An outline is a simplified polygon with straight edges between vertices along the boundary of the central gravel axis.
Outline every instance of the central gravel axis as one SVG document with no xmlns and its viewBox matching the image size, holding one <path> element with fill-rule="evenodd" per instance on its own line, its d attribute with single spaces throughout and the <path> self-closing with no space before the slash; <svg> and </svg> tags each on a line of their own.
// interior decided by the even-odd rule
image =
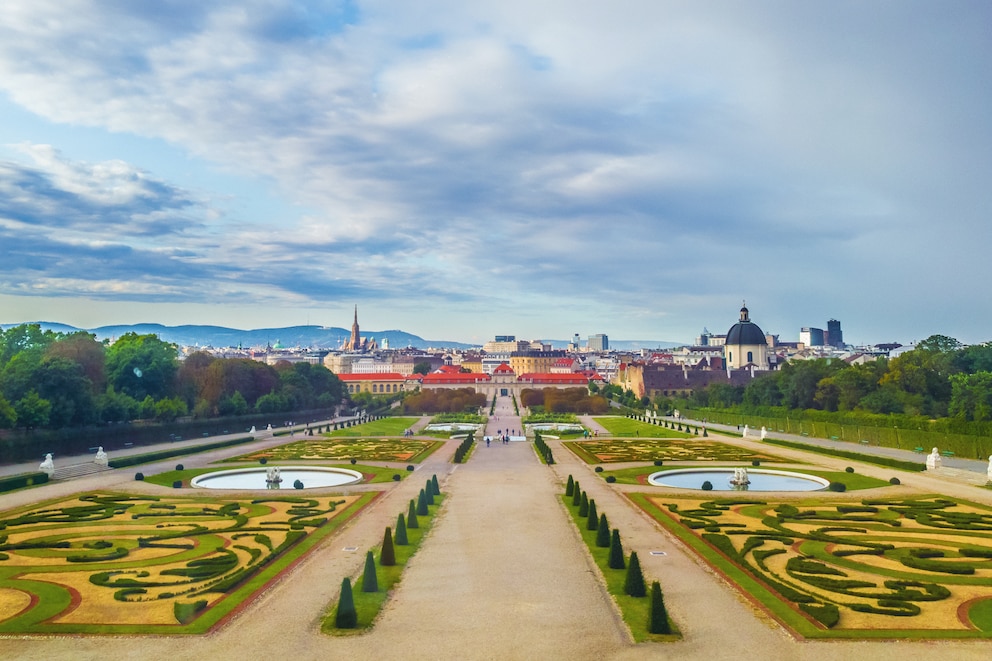
<svg viewBox="0 0 992 661">
<path fill-rule="evenodd" d="M 530 443 L 491 443 L 478 442 L 468 462 L 457 467 L 443 487 L 446 498 L 439 518 L 426 542 L 408 566 L 399 588 L 367 641 L 380 637 L 401 641 L 408 658 L 469 659 L 541 659 L 590 658 L 590 651 L 616 650 L 626 643 L 626 635 L 616 619 L 614 608 L 602 590 L 572 526 L 557 501 L 562 491 L 553 474 L 539 462 Z M 485 434 L 496 435 L 497 430 L 521 432 L 520 418 L 514 416 L 510 398 L 500 398 Z"/>
</svg>

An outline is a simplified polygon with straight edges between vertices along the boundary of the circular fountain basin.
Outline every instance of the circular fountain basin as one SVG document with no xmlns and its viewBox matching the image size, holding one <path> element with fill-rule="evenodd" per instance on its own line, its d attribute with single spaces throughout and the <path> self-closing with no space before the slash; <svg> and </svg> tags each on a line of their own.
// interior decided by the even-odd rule
<svg viewBox="0 0 992 661">
<path fill-rule="evenodd" d="M 277 483 L 266 482 L 267 468 L 246 468 L 217 471 L 200 475 L 191 480 L 190 485 L 194 487 L 213 489 L 287 489 L 294 490 L 294 482 L 299 479 L 306 489 L 310 488 L 342 486 L 359 482 L 364 478 L 361 473 L 350 469 L 323 467 L 279 466 L 281 482 Z"/>
<path fill-rule="evenodd" d="M 702 484 L 707 481 L 711 482 L 714 491 L 816 491 L 829 487 L 829 481 L 819 477 L 801 473 L 764 469 L 746 469 L 750 483 L 745 486 L 736 486 L 729 483 L 735 474 L 735 468 L 687 468 L 656 472 L 647 477 L 651 485 L 702 490 Z"/>
</svg>

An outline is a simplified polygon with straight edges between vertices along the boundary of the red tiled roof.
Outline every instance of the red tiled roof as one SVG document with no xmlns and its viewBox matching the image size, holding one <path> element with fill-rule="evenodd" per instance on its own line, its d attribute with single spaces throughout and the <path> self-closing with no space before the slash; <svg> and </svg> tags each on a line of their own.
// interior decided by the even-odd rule
<svg viewBox="0 0 992 661">
<path fill-rule="evenodd" d="M 563 374 L 553 373 L 529 373 L 518 376 L 518 382 L 528 382 L 534 384 L 569 384 L 584 385 L 588 384 L 589 378 L 585 374 L 579 373 L 567 373 Z"/>
<path fill-rule="evenodd" d="M 423 377 L 422 382 L 425 385 L 438 384 L 449 384 L 460 383 L 473 384 L 490 380 L 490 375 L 481 373 L 446 373 L 434 372 Z"/>
<path fill-rule="evenodd" d="M 502 363 L 493 370 L 493 374 L 504 374 L 508 373 L 512 374 L 514 373 L 507 363 Z"/>
<path fill-rule="evenodd" d="M 404 375 L 393 372 L 391 373 L 355 373 L 337 374 L 338 378 L 343 382 L 370 381 L 390 381 L 397 380 L 401 381 L 405 380 Z"/>
</svg>

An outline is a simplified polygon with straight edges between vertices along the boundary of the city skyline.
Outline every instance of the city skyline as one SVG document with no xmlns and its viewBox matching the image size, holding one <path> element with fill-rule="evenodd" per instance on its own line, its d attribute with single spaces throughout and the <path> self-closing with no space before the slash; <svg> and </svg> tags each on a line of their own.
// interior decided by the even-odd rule
<svg viewBox="0 0 992 661">
<path fill-rule="evenodd" d="M 912 342 L 940 333 L 967 343 L 988 342 L 992 313 L 981 304 L 989 272 L 992 148 L 992 79 L 989 3 L 726 2 L 500 3 L 295 2 L 107 3 L 10 0 L 0 12 L 0 323 L 52 321 L 84 328 L 132 323 L 206 324 L 245 329 L 305 325 L 348 327 L 356 303 L 364 326 L 474 344 L 491 339 L 481 329 L 537 339 L 605 334 L 613 339 L 689 342 L 703 331 L 726 332 L 745 298 L 757 325 L 785 341 L 839 318 L 847 343 Z"/>
</svg>

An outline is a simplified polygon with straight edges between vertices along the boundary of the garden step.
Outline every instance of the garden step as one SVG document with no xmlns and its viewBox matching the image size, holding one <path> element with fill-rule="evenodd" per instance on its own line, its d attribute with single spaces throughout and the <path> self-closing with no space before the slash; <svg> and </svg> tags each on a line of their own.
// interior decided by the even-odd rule
<svg viewBox="0 0 992 661">
<path fill-rule="evenodd" d="M 53 478 L 57 480 L 70 479 L 105 471 L 112 470 L 110 467 L 91 462 L 72 465 L 56 468 Z"/>
</svg>

